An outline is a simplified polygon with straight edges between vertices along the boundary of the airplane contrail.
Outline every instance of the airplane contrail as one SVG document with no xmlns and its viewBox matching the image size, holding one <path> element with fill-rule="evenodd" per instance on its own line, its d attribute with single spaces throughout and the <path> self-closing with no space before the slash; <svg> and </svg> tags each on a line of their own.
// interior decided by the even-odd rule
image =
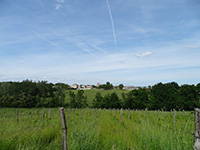
<svg viewBox="0 0 200 150">
<path fill-rule="evenodd" d="M 90 54 L 91 56 L 95 57 L 97 56 L 93 53 L 91 51 L 88 46 L 88 45 L 83 42 L 80 43 L 76 45 L 78 46 L 78 47 L 84 51 Z"/>
<path fill-rule="evenodd" d="M 59 46 L 53 42 L 50 41 L 43 36 L 37 32 L 35 31 L 23 22 L 21 21 L 19 21 L 22 25 L 31 31 L 37 36 L 44 40 L 50 44 L 61 50 L 67 52 L 65 51 L 68 51 L 63 48 Z M 95 57 L 96 57 L 96 55 L 92 53 L 92 52 L 87 49 L 82 50 L 84 51 Z"/>
<path fill-rule="evenodd" d="M 112 15 L 112 13 L 110 7 L 109 2 L 110 1 L 106 0 L 107 5 L 110 18 L 112 27 L 113 36 L 115 48 L 116 50 L 116 45 L 117 41 L 116 43 L 116 37 L 115 30 L 114 21 Z"/>
<path fill-rule="evenodd" d="M 67 51 L 66 50 L 54 43 L 50 41 L 40 34 L 35 31 L 23 22 L 21 21 L 19 22 L 25 27 L 31 31 L 37 36 L 44 40 L 50 44 L 63 51 Z"/>
</svg>

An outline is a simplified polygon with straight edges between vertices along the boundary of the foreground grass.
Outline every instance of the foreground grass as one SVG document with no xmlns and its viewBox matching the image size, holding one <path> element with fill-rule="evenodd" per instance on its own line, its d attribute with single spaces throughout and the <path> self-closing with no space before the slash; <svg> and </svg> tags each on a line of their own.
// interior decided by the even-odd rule
<svg viewBox="0 0 200 150">
<path fill-rule="evenodd" d="M 192 112 L 178 113 L 176 117 L 176 125 L 174 122 L 173 112 L 133 111 L 123 111 L 122 122 L 120 125 L 120 110 L 114 110 L 76 109 L 65 109 L 68 132 L 68 146 L 70 150 L 108 150 L 112 149 L 121 150 L 131 149 L 136 150 L 193 150 L 193 141 L 194 121 Z M 60 118 L 58 109 L 46 109 L 44 124 L 42 124 L 42 117 L 43 109 L 20 109 L 19 122 L 17 120 L 16 109 L 0 108 L 0 149 L 5 150 L 58 150 L 62 149 L 61 140 L 62 142 L 62 131 Z"/>
</svg>

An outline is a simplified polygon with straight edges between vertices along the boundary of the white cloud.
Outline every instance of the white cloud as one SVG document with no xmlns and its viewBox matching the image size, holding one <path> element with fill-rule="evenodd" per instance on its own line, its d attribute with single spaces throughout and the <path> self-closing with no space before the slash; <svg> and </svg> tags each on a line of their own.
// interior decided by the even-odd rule
<svg viewBox="0 0 200 150">
<path fill-rule="evenodd" d="M 64 0 L 55 0 L 59 3 L 64 3 Z"/>
<path fill-rule="evenodd" d="M 198 48 L 198 46 L 196 45 L 188 45 L 185 47 L 190 48 Z"/>
<path fill-rule="evenodd" d="M 144 57 L 148 56 L 152 54 L 151 52 L 143 52 L 145 53 L 140 53 L 136 54 L 138 58 L 139 57 Z"/>
<path fill-rule="evenodd" d="M 146 33 L 148 31 L 142 28 L 138 28 L 134 30 L 137 32 L 142 33 Z"/>
<path fill-rule="evenodd" d="M 157 29 L 151 28 L 136 28 L 136 30 L 134 26 L 133 32 L 136 33 L 146 34 L 147 33 L 161 33 L 162 31 Z"/>
<path fill-rule="evenodd" d="M 61 8 L 62 7 L 61 3 L 62 4 L 66 1 L 62 0 L 56 0 L 57 3 L 55 5 L 55 9 L 57 10 Z"/>
<path fill-rule="evenodd" d="M 55 9 L 57 10 L 61 8 L 63 6 L 60 4 L 55 4 Z"/>
</svg>

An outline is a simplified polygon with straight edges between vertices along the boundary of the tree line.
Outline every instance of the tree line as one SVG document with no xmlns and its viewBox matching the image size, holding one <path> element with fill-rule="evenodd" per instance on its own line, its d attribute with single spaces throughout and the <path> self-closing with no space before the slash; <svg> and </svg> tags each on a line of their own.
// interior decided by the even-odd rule
<svg viewBox="0 0 200 150">
<path fill-rule="evenodd" d="M 65 94 L 65 89 L 69 89 L 69 85 L 61 83 L 54 84 L 50 83 L 47 83 L 47 81 L 44 81 L 34 82 L 30 80 L 25 80 L 21 82 L 0 82 L 0 106 L 3 107 L 24 107 L 28 108 L 33 107 L 51 107 L 60 106 L 64 104 Z"/>
<path fill-rule="evenodd" d="M 68 84 L 60 83 L 53 84 L 46 81 L 42 81 L 34 82 L 30 80 L 25 80 L 21 82 L 0 82 L 0 107 L 25 107 L 29 108 L 34 107 L 56 107 L 61 106 L 75 108 L 83 108 L 87 107 L 98 108 L 122 108 L 139 109 L 143 109 L 147 108 L 150 110 L 160 109 L 169 110 L 174 109 L 188 110 L 192 110 L 197 107 L 200 107 L 200 83 L 196 85 L 187 85 L 187 84 L 179 86 L 176 82 L 164 83 L 159 83 L 152 86 L 136 89 L 131 91 L 127 93 L 122 93 L 121 97 L 115 93 L 108 94 L 103 97 L 100 92 L 96 94 L 95 98 L 93 99 L 93 103 L 89 106 L 87 102 L 87 98 L 84 94 L 84 90 L 79 90 L 75 94 Z M 106 90 L 112 89 L 113 85 L 108 82 L 100 87 Z M 69 96 L 69 102 L 65 103 L 66 96 L 67 92 Z"/>
</svg>

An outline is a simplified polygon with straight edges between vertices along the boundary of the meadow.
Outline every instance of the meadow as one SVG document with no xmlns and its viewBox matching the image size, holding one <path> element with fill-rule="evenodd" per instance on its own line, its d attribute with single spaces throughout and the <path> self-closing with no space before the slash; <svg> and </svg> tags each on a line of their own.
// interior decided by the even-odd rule
<svg viewBox="0 0 200 150">
<path fill-rule="evenodd" d="M 121 124 L 120 123 L 120 110 L 90 109 L 71 109 L 65 108 L 65 112 L 67 125 L 67 141 L 69 150 L 193 150 L 194 130 L 194 112 L 175 112 L 135 110 L 123 110 Z M 62 149 L 62 130 L 60 117 L 58 108 L 45 108 L 45 113 L 44 122 L 42 121 L 43 115 L 43 108 L 38 108 L 28 109 L 20 108 L 18 114 L 18 110 L 14 108 L 0 108 L 0 150 L 58 150 Z"/>
<path fill-rule="evenodd" d="M 88 97 L 87 98 L 87 102 L 89 106 L 92 106 L 93 101 L 94 97 L 95 99 L 96 93 L 100 92 L 102 96 L 104 96 L 108 94 L 110 94 L 114 92 L 117 94 L 120 99 L 122 98 L 121 94 L 123 93 L 127 93 L 131 91 L 129 90 L 124 90 L 116 89 L 106 90 L 94 89 L 90 89 L 88 90 L 84 90 L 84 96 Z M 70 102 L 69 97 L 69 91 L 66 91 L 65 102 L 68 103 Z M 77 94 L 78 90 L 71 90 L 76 94 Z"/>
</svg>

